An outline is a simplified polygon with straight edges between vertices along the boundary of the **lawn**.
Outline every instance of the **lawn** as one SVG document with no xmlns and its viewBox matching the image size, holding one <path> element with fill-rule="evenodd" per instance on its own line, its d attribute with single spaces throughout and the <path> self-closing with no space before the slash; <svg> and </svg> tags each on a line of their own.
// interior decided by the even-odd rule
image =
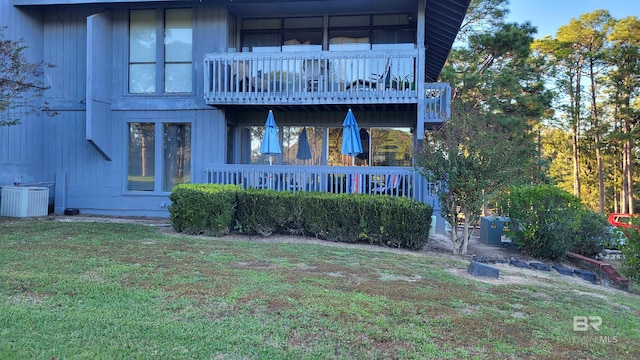
<svg viewBox="0 0 640 360">
<path fill-rule="evenodd" d="M 166 235 L 149 226 L 125 224 L 64 222 L 43 219 L 32 219 L 0 223 L 0 359 L 417 359 L 575 359 L 579 358 L 640 359 L 640 297 L 555 274 L 536 275 L 540 271 L 505 268 L 501 279 L 481 281 L 466 274 L 467 260 L 441 254 L 382 251 L 378 247 L 332 246 L 310 243 L 281 243 L 222 238 Z M 600 317 L 600 330 L 574 331 L 574 316 Z"/>
</svg>

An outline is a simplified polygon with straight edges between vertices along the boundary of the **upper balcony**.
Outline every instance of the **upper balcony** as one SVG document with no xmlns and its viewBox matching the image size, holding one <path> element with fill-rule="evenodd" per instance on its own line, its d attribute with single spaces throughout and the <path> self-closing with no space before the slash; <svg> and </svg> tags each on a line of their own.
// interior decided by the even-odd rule
<svg viewBox="0 0 640 360">
<path fill-rule="evenodd" d="M 418 50 L 406 50 L 318 51 L 292 50 L 288 51 L 207 54 L 204 59 L 205 81 L 205 100 L 207 104 L 216 106 L 233 105 L 266 105 L 275 106 L 306 105 L 352 105 L 401 104 L 414 105 L 425 104 L 425 121 L 443 121 L 449 116 L 450 86 L 444 83 L 417 83 Z"/>
</svg>

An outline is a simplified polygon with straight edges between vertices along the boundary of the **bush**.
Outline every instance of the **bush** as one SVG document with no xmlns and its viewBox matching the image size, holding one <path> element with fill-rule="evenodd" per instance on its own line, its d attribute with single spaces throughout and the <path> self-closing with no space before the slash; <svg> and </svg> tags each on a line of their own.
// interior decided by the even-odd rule
<svg viewBox="0 0 640 360">
<path fill-rule="evenodd" d="M 571 250 L 576 253 L 589 257 L 594 257 L 602 252 L 605 244 L 613 243 L 615 234 L 612 230 L 614 229 L 603 215 L 584 208 L 580 217 L 580 218 L 580 224 L 578 230 L 576 241 Z"/>
<path fill-rule="evenodd" d="M 268 236 L 274 233 L 304 234 L 301 218 L 304 204 L 300 200 L 302 193 L 282 192 L 270 190 L 262 190 L 250 188 L 238 193 L 237 200 L 237 207 L 235 228 L 241 232 L 249 234 L 259 234 L 264 236 Z"/>
<path fill-rule="evenodd" d="M 640 227 L 640 218 L 633 218 L 631 227 L 623 230 L 626 236 L 625 244 L 620 247 L 624 258 L 622 265 L 622 272 L 631 280 L 637 283 L 640 283 L 640 234 L 638 230 Z"/>
<path fill-rule="evenodd" d="M 236 221 L 236 228 L 243 233 L 268 235 L 275 233 L 295 234 L 311 236 L 326 240 L 338 242 L 368 242 L 373 244 L 417 250 L 424 246 L 428 239 L 431 222 L 432 208 L 426 204 L 407 198 L 394 198 L 385 196 L 354 194 L 337 194 L 310 192 L 280 192 L 265 190 L 248 189 L 239 193 Z"/>
<path fill-rule="evenodd" d="M 228 233 L 233 222 L 239 232 L 267 236 L 275 233 L 305 235 L 338 242 L 368 242 L 372 244 L 416 250 L 422 248 L 427 242 L 431 225 L 432 208 L 428 205 L 409 198 L 399 198 L 375 195 L 277 191 L 254 189 L 240 190 L 239 186 L 231 185 L 194 184 L 177 186 L 170 196 L 172 203 L 169 209 L 171 222 L 176 231 L 194 234 L 223 235 Z"/>
<path fill-rule="evenodd" d="M 173 202 L 169 208 L 170 218 L 173 227 L 176 231 L 192 234 L 202 234 L 220 236 L 229 233 L 236 210 L 236 194 L 240 191 L 240 186 L 234 185 L 194 184 L 182 184 L 175 187 L 169 198 Z"/>
<path fill-rule="evenodd" d="M 536 257 L 555 259 L 563 257 L 566 251 L 570 249 L 575 242 L 575 235 L 579 228 L 579 224 L 576 220 L 581 210 L 580 200 L 576 197 L 555 187 L 547 185 L 539 186 L 521 186 L 512 188 L 509 193 L 499 201 L 500 210 L 509 216 L 513 225 L 509 234 L 514 242 L 523 252 Z"/>
<path fill-rule="evenodd" d="M 513 241 L 523 252 L 535 257 L 554 259 L 558 259 L 564 256 L 567 251 L 574 251 L 587 256 L 592 256 L 600 252 L 603 243 L 612 240 L 606 220 L 602 216 L 584 208 L 578 198 L 556 187 L 548 185 L 522 186 L 512 188 L 509 193 L 501 198 L 498 203 L 502 213 L 508 215 L 514 225 L 509 234 Z"/>
<path fill-rule="evenodd" d="M 413 250 L 417 250 L 423 247 L 427 242 L 431 225 L 431 217 L 433 210 L 431 207 L 423 203 L 407 198 L 389 198 L 381 203 L 380 214 L 382 245 L 397 247 L 401 247 Z M 402 241 L 401 245 L 398 241 Z"/>
</svg>

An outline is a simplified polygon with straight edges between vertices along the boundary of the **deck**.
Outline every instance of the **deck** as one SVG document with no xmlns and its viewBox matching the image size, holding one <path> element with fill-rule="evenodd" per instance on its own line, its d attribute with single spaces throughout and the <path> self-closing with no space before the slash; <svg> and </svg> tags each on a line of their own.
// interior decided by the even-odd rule
<svg viewBox="0 0 640 360">
<path fill-rule="evenodd" d="M 424 105 L 424 122 L 441 122 L 449 118 L 451 91 L 448 83 L 418 83 L 421 72 L 416 71 L 418 50 L 318 51 L 285 51 L 207 54 L 204 61 L 205 83 L 205 102 L 213 106 L 236 105 L 320 105 L 325 106 L 350 104 L 415 104 L 419 110 Z"/>
<path fill-rule="evenodd" d="M 409 197 L 430 205 L 438 212 L 440 208 L 436 192 L 437 188 L 435 184 L 427 182 L 415 169 L 404 167 L 370 167 L 324 166 L 257 165 L 221 164 L 208 166 L 205 171 L 205 182 L 217 184 L 235 184 L 240 185 L 244 188 L 255 188 L 270 189 L 280 191 L 290 191 L 373 194 L 397 197 Z"/>
</svg>

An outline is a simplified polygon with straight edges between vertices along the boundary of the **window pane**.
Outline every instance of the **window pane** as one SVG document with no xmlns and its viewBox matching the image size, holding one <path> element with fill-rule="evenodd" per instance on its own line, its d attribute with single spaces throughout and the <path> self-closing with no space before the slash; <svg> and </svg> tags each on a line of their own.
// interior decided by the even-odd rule
<svg viewBox="0 0 640 360">
<path fill-rule="evenodd" d="M 282 150 L 283 164 L 287 165 L 291 164 L 304 165 L 322 165 L 322 127 L 306 127 L 306 145 L 301 137 L 301 133 L 305 127 L 299 126 L 283 126 L 283 139 Z M 308 152 L 300 148 L 308 146 Z M 306 157 L 310 152 L 311 158 Z"/>
<path fill-rule="evenodd" d="M 128 166 L 128 179 L 127 190 L 142 191 L 154 191 L 155 181 L 155 125 L 151 123 L 130 123 L 129 129 Z"/>
<path fill-rule="evenodd" d="M 188 64 L 165 64 L 165 93 L 188 93 L 192 91 L 192 67 L 190 63 Z"/>
<path fill-rule="evenodd" d="M 241 163 L 246 164 L 269 164 L 269 156 L 260 154 L 260 148 L 262 139 L 264 132 L 264 126 L 252 126 L 241 129 Z M 272 162 L 274 165 L 279 164 L 280 155 L 272 155 Z"/>
<path fill-rule="evenodd" d="M 281 19 L 245 19 L 242 21 L 242 28 L 245 29 L 253 30 L 276 29 L 281 29 Z"/>
<path fill-rule="evenodd" d="M 155 10 L 137 10 L 130 12 L 130 27 L 129 42 L 130 62 L 134 63 L 139 62 L 156 62 L 156 33 Z"/>
<path fill-rule="evenodd" d="M 173 9 L 171 10 L 166 10 L 165 29 L 165 62 L 192 62 L 192 9 Z"/>
<path fill-rule="evenodd" d="M 156 90 L 155 84 L 156 72 L 156 68 L 155 64 L 131 64 L 129 70 L 130 74 L 129 79 L 129 93 L 154 93 Z"/>
<path fill-rule="evenodd" d="M 371 138 L 372 166 L 412 166 L 413 142 L 412 136 L 409 128 L 375 128 L 371 130 Z"/>
<path fill-rule="evenodd" d="M 370 17 L 367 15 L 356 15 L 354 16 L 334 16 L 330 17 L 329 22 L 329 27 L 345 27 L 366 26 L 370 26 Z"/>
<path fill-rule="evenodd" d="M 163 142 L 164 146 L 163 165 L 163 192 L 171 192 L 173 188 L 176 185 L 190 182 L 191 146 L 191 124 L 185 123 L 169 123 L 164 125 L 164 137 Z"/>
<path fill-rule="evenodd" d="M 342 148 L 342 140 L 343 128 L 329 128 L 329 144 L 328 165 L 333 166 L 352 166 L 352 164 L 356 166 L 365 166 L 370 165 L 369 158 L 369 154 L 370 132 L 368 128 L 360 128 L 360 137 L 363 148 L 363 153 L 353 157 L 342 154 L 341 150 Z"/>
</svg>

